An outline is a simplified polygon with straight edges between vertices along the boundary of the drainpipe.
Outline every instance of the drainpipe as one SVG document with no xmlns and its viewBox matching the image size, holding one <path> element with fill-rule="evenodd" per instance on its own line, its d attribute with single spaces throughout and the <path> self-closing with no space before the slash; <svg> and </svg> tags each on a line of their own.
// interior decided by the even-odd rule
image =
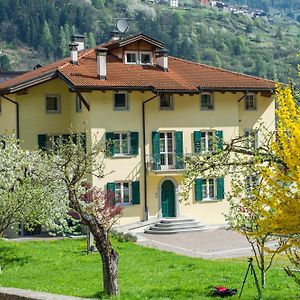
<svg viewBox="0 0 300 300">
<path fill-rule="evenodd" d="M 15 101 L 11 99 L 4 95 L 1 96 L 1 97 L 12 103 L 16 105 L 16 136 L 18 140 L 20 137 L 20 130 L 19 113 L 19 104 Z"/>
<path fill-rule="evenodd" d="M 146 154 L 146 139 L 145 134 L 146 136 L 145 121 L 145 104 L 159 96 L 158 95 L 157 93 L 156 95 L 144 101 L 142 107 L 142 112 L 143 130 L 143 155 L 144 173 L 144 221 L 148 221 L 149 215 L 148 205 L 147 198 L 147 173 Z"/>
</svg>

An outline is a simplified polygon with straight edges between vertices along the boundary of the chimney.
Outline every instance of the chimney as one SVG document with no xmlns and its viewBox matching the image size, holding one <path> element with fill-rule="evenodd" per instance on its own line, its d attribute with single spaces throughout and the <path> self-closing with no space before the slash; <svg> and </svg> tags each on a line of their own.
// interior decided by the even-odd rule
<svg viewBox="0 0 300 300">
<path fill-rule="evenodd" d="M 98 48 L 96 49 L 97 65 L 97 73 L 98 77 L 100 80 L 104 80 L 106 79 L 107 71 L 107 63 L 106 61 L 107 51 L 109 49 L 105 48 Z"/>
<path fill-rule="evenodd" d="M 120 38 L 120 32 L 117 30 L 113 30 L 111 33 L 111 40 L 114 41 L 121 39 Z"/>
<path fill-rule="evenodd" d="M 72 38 L 72 42 L 76 42 L 78 45 L 78 51 L 81 51 L 85 49 L 85 36 L 83 35 L 77 34 L 73 34 L 71 38 Z"/>
<path fill-rule="evenodd" d="M 73 41 L 70 45 L 69 43 L 70 55 L 70 56 L 72 64 L 77 64 L 78 62 L 78 43 L 74 42 Z"/>
<path fill-rule="evenodd" d="M 170 52 L 166 49 L 162 49 L 157 52 L 156 61 L 156 65 L 160 67 L 165 71 L 168 71 L 168 52 Z"/>
</svg>

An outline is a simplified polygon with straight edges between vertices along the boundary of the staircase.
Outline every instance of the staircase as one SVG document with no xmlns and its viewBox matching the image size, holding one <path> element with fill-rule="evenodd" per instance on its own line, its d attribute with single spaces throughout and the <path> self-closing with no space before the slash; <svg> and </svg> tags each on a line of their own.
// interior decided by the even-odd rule
<svg viewBox="0 0 300 300">
<path fill-rule="evenodd" d="M 193 219 L 181 218 L 166 218 L 161 220 L 153 226 L 150 226 L 149 228 L 145 230 L 145 233 L 152 234 L 170 234 L 182 232 L 202 231 L 204 228 L 206 226 Z"/>
</svg>

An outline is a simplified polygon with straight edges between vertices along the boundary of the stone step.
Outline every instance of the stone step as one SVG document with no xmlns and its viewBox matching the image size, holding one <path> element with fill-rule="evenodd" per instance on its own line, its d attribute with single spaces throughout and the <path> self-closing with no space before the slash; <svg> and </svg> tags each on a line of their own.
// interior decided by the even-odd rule
<svg viewBox="0 0 300 300">
<path fill-rule="evenodd" d="M 195 221 L 194 219 L 186 218 L 165 218 L 161 220 L 160 219 L 160 223 L 174 223 L 174 222 L 178 223 L 182 223 Z"/>
<path fill-rule="evenodd" d="M 158 234 L 169 234 L 173 233 L 182 232 L 196 231 L 203 230 L 205 226 L 199 222 L 193 219 L 185 218 L 167 218 L 161 220 L 153 226 L 151 226 L 145 230 L 145 233 Z"/>
<path fill-rule="evenodd" d="M 154 226 L 159 227 L 167 227 L 169 228 L 174 226 L 178 227 L 177 226 L 187 227 L 185 226 L 205 226 L 200 223 L 196 221 L 191 221 L 187 222 L 180 222 L 164 223 L 158 223 Z"/>
<path fill-rule="evenodd" d="M 186 229 L 197 228 L 201 228 L 205 226 L 201 225 L 187 225 L 185 226 L 175 226 L 167 227 L 153 226 L 149 228 L 152 230 L 160 231 L 177 230 Z"/>
<path fill-rule="evenodd" d="M 150 234 L 173 234 L 183 232 L 187 232 L 202 231 L 203 229 L 203 227 L 198 227 L 200 228 L 185 228 L 187 229 L 182 228 L 178 230 L 171 229 L 164 231 L 159 231 L 151 229 L 145 230 L 145 233 Z"/>
</svg>

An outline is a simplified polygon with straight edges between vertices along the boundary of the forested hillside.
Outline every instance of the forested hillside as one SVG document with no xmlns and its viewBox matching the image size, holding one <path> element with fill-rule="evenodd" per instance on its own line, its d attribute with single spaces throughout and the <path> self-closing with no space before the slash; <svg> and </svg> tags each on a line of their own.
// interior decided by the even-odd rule
<svg viewBox="0 0 300 300">
<path fill-rule="evenodd" d="M 253 8 L 262 9 L 268 12 L 271 10 L 278 10 L 282 11 L 283 10 L 291 11 L 297 9 L 295 10 L 300 10 L 300 1 L 298 0 L 247 0 L 228 0 L 224 2 L 226 2 L 239 4 L 246 5 Z"/>
<path fill-rule="evenodd" d="M 25 69 L 30 69 L 37 63 L 43 64 L 68 55 L 68 44 L 73 33 L 85 34 L 87 47 L 91 47 L 110 38 L 110 32 L 115 29 L 116 18 L 128 18 L 130 28 L 128 34 L 142 32 L 164 42 L 172 55 L 196 61 L 249 74 L 287 81 L 288 75 L 288 66 L 292 65 L 292 76 L 296 77 L 295 67 L 298 59 L 296 55 L 300 48 L 300 23 L 291 17 L 278 17 L 252 18 L 242 15 L 236 15 L 215 9 L 202 7 L 195 5 L 196 1 L 190 1 L 193 6 L 172 9 L 167 5 L 150 4 L 146 1 L 136 0 L 44 0 L 0 0 L 0 65 L 3 70 L 12 69 L 16 70 Z M 231 2 L 247 3 L 259 8 L 255 3 L 267 4 L 268 10 L 280 8 L 288 2 L 287 11 L 300 5 L 300 0 L 288 1 L 250 1 L 236 0 Z"/>
</svg>

